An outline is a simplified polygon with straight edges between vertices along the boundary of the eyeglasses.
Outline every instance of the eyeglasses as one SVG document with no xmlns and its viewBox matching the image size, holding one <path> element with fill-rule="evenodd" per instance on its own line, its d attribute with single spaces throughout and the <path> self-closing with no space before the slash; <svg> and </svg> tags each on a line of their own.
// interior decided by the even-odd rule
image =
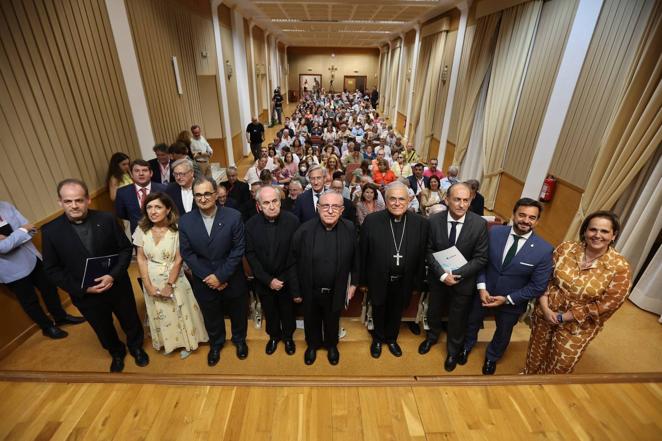
<svg viewBox="0 0 662 441">
<path fill-rule="evenodd" d="M 391 196 L 387 199 L 389 203 L 394 203 L 399 202 L 397 203 L 403 204 L 407 202 L 408 201 L 407 198 L 399 197 L 401 198 Z"/>
<path fill-rule="evenodd" d="M 173 177 L 178 178 L 183 177 L 190 173 L 191 171 L 190 169 L 189 171 L 183 172 L 176 172 L 172 173 L 173 175 Z"/>
<path fill-rule="evenodd" d="M 323 211 L 329 211 L 336 212 L 340 211 L 343 207 L 343 205 L 329 204 L 318 204 L 319 209 Z"/>
<path fill-rule="evenodd" d="M 204 193 L 195 193 L 194 196 L 195 198 L 200 200 L 205 199 L 209 199 L 216 193 L 210 192 L 206 192 Z"/>
</svg>

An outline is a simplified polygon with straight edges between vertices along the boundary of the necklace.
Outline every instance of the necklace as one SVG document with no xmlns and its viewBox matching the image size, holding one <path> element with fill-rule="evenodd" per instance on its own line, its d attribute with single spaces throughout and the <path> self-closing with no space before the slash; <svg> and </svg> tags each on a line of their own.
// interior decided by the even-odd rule
<svg viewBox="0 0 662 441">
<path fill-rule="evenodd" d="M 392 237 L 394 245 L 396 252 L 393 256 L 396 260 L 396 266 L 400 266 L 400 259 L 404 257 L 404 256 L 400 254 L 400 251 L 402 244 L 406 228 L 406 222 L 407 218 L 405 214 L 403 225 L 403 228 L 400 239 L 399 244 L 396 241 L 392 222 L 389 218 L 389 225 L 392 233 Z"/>
<path fill-rule="evenodd" d="M 603 253 L 591 259 L 588 258 L 586 251 L 585 252 L 582 260 L 581 267 L 584 269 L 590 268 L 595 261 L 607 253 Z"/>
</svg>

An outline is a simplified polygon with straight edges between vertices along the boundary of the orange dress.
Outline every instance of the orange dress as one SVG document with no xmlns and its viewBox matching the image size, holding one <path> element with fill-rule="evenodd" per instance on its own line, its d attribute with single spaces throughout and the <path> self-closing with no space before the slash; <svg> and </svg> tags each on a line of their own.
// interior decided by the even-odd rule
<svg viewBox="0 0 662 441">
<path fill-rule="evenodd" d="M 525 374 L 548 374 L 571 373 L 591 340 L 599 333 L 607 319 L 623 304 L 631 287 L 631 274 L 629 264 L 624 257 L 611 247 L 587 269 L 581 269 L 581 263 L 584 256 L 585 245 L 580 242 L 564 242 L 554 250 L 554 271 L 553 276 L 544 295 L 548 297 L 549 308 L 553 311 L 562 313 L 572 311 L 574 320 L 555 325 L 545 320 L 540 303 L 536 306 L 532 318 L 532 332 L 527 353 Z"/>
<path fill-rule="evenodd" d="M 373 180 L 376 185 L 387 185 L 397 179 L 396 175 L 390 169 L 383 173 L 377 169 L 373 171 Z"/>
</svg>

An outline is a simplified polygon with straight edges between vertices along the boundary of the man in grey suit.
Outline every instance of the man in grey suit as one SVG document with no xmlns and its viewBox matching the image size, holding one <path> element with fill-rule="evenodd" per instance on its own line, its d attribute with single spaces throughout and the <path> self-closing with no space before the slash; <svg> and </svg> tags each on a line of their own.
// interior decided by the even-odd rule
<svg viewBox="0 0 662 441">
<path fill-rule="evenodd" d="M 488 254 L 488 235 L 486 222 L 479 216 L 468 211 L 471 201 L 471 188 L 465 183 L 455 183 L 449 189 L 446 196 L 448 211 L 437 213 L 429 218 L 430 227 L 427 250 L 427 260 L 429 268 L 428 279 L 430 293 L 427 319 L 430 328 L 425 339 L 419 347 L 419 354 L 426 354 L 437 341 L 441 330 L 441 307 L 443 298 L 447 298 L 449 302 L 448 323 L 447 356 L 444 365 L 445 370 L 449 372 L 455 369 L 459 354 L 463 350 L 468 318 L 476 291 L 476 278 L 487 262 Z M 432 254 L 436 252 L 447 249 L 455 246 L 468 262 L 453 272 L 445 272 Z"/>
</svg>

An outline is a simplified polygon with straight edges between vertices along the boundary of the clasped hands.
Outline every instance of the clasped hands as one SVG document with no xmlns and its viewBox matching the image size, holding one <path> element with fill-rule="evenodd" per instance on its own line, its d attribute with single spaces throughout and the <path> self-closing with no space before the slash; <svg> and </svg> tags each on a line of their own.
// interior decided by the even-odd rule
<svg viewBox="0 0 662 441">
<path fill-rule="evenodd" d="M 203 279 L 203 281 L 209 288 L 214 289 L 220 291 L 224 290 L 228 285 L 228 283 L 226 282 L 221 282 L 217 277 L 215 274 L 211 274 L 209 275 Z"/>
<path fill-rule="evenodd" d="M 481 303 L 483 307 L 489 307 L 491 308 L 500 306 L 506 302 L 506 296 L 493 296 L 486 290 L 480 288 L 479 293 L 481 299 Z"/>
<path fill-rule="evenodd" d="M 86 292 L 90 294 L 97 294 L 102 293 L 112 288 L 114 282 L 114 278 L 109 275 L 104 275 L 94 279 L 95 282 L 99 282 L 95 285 L 91 286 L 87 288 Z"/>
</svg>

